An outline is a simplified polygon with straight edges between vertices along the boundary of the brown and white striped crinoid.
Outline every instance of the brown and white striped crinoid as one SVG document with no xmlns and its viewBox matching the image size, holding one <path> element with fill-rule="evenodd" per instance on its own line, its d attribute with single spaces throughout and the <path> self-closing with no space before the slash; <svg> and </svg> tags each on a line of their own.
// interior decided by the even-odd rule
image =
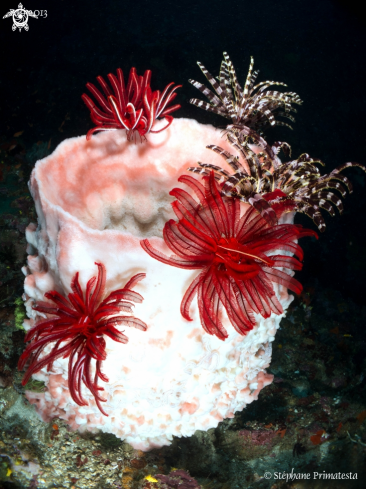
<svg viewBox="0 0 366 489">
<path fill-rule="evenodd" d="M 241 140 L 228 132 L 227 138 L 230 143 L 237 150 L 241 157 L 235 156 L 218 146 L 210 144 L 207 148 L 222 156 L 227 164 L 234 172 L 230 173 L 223 168 L 209 163 L 198 162 L 199 167 L 188 167 L 189 171 L 206 176 L 213 170 L 217 181 L 222 184 L 221 193 L 227 197 L 233 197 L 253 206 L 269 224 L 275 225 L 283 213 L 294 211 L 305 214 L 312 219 L 320 231 L 324 231 L 326 227 L 324 219 L 321 213 L 322 209 L 326 210 L 331 216 L 335 215 L 334 207 L 338 209 L 339 213 L 343 213 L 343 204 L 341 198 L 347 196 L 346 188 L 351 194 L 352 185 L 349 179 L 340 172 L 351 167 L 358 167 L 366 172 L 366 168 L 361 164 L 353 162 L 346 163 L 333 170 L 328 174 L 322 175 L 316 165 L 325 165 L 321 160 L 311 158 L 306 152 L 296 159 L 282 163 L 276 155 L 282 148 L 286 156 L 290 155 L 290 146 L 286 143 L 278 142 L 271 146 L 260 137 L 261 146 L 256 146 L 255 150 L 264 149 L 257 153 L 247 140 Z"/>
<path fill-rule="evenodd" d="M 291 112 L 297 112 L 291 104 L 303 104 L 296 92 L 282 92 L 267 89 L 271 86 L 287 86 L 284 82 L 264 81 L 254 85 L 259 71 L 253 71 L 254 60 L 251 56 L 249 71 L 243 89 L 239 83 L 234 66 L 226 52 L 224 52 L 219 75 L 217 79 L 198 61 L 198 65 L 214 89 L 216 94 L 199 82 L 192 80 L 188 80 L 209 99 L 209 103 L 196 99 L 191 99 L 190 103 L 206 110 L 220 115 L 231 120 L 232 124 L 226 128 L 230 131 L 240 131 L 245 127 L 260 133 L 267 126 L 286 126 L 292 128 L 289 124 L 276 119 L 276 117 L 284 117 L 294 122 Z"/>
<path fill-rule="evenodd" d="M 340 171 L 356 165 L 366 172 L 365 167 L 357 163 L 349 162 L 342 165 L 325 175 L 321 175 L 316 164 L 324 165 L 320 160 L 312 158 L 304 152 L 299 158 L 282 163 L 277 155 L 281 148 L 286 156 L 291 156 L 291 148 L 286 142 L 269 143 L 262 137 L 262 130 L 269 126 L 292 126 L 276 119 L 283 116 L 293 122 L 292 112 L 296 112 L 292 105 L 303 103 L 295 92 L 281 92 L 267 89 L 272 85 L 286 86 L 283 82 L 265 81 L 254 85 L 259 71 L 253 71 L 253 57 L 251 62 L 243 90 L 238 81 L 234 66 L 225 52 L 218 79 L 212 76 L 202 64 L 198 62 L 200 68 L 214 89 L 216 94 L 198 81 L 188 80 L 208 98 L 209 103 L 196 99 L 189 100 L 192 104 L 229 119 L 233 122 L 226 126 L 227 141 L 238 151 L 239 156 L 235 156 L 216 145 L 206 146 L 222 156 L 233 173 L 215 165 L 198 162 L 199 167 L 189 167 L 189 171 L 206 176 L 213 170 L 217 181 L 221 184 L 221 195 L 236 198 L 253 206 L 269 224 L 275 225 L 281 215 L 285 212 L 295 211 L 303 213 L 310 217 L 321 231 L 325 231 L 325 222 L 320 210 L 325 209 L 330 215 L 335 216 L 334 206 L 342 213 L 343 209 L 341 198 L 346 196 L 346 188 L 352 193 L 352 184 Z"/>
</svg>

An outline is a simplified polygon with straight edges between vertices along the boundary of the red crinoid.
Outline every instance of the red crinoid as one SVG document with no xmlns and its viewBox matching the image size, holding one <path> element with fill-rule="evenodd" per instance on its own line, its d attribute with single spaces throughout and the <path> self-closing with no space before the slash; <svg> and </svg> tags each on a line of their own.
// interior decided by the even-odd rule
<svg viewBox="0 0 366 489">
<path fill-rule="evenodd" d="M 99 108 L 88 95 L 83 94 L 82 99 L 90 110 L 92 120 L 97 126 L 89 130 L 86 137 L 89 140 L 94 132 L 119 129 L 126 129 L 128 141 L 137 132 L 142 139 L 148 132 L 157 133 L 163 131 L 172 123 L 173 118 L 170 114 L 181 107 L 177 104 L 167 108 L 177 95 L 174 91 L 182 85 L 174 86 L 174 82 L 168 84 L 162 93 L 158 90 L 153 92 L 150 87 L 151 71 L 147 69 L 143 76 L 138 76 L 134 67 L 130 71 L 127 86 L 125 84 L 122 70 L 117 68 L 117 76 L 108 73 L 108 78 L 113 89 L 113 92 L 102 77 L 98 75 L 97 79 L 102 88 L 104 95 L 91 83 L 87 83 L 87 87 L 101 106 Z M 164 117 L 168 124 L 158 131 L 151 130 L 157 117 Z"/>
<path fill-rule="evenodd" d="M 81 381 L 90 390 L 94 397 L 97 405 L 102 414 L 108 416 L 102 408 L 100 402 L 105 402 L 98 391 L 105 390 L 98 385 L 98 379 L 108 383 L 108 378 L 102 373 L 101 368 L 102 361 L 106 359 L 106 344 L 103 334 L 120 343 L 128 343 L 128 338 L 115 327 L 121 325 L 132 326 L 143 331 L 147 328 L 146 324 L 139 319 L 131 316 L 119 315 L 122 311 L 131 313 L 133 304 L 129 301 L 141 303 L 143 299 L 141 295 L 131 290 L 137 282 L 145 277 L 144 273 L 137 274 L 130 279 L 124 288 L 113 291 L 102 301 L 105 287 L 106 271 L 103 264 L 97 263 L 98 268 L 98 277 L 93 277 L 87 282 L 85 297 L 82 291 L 78 279 L 78 272 L 73 278 L 71 284 L 72 293 L 66 298 L 56 291 L 47 292 L 44 296 L 56 305 L 52 305 L 48 302 L 37 302 L 33 309 L 39 312 L 54 316 L 41 320 L 32 328 L 28 332 L 24 341 L 31 341 L 19 359 L 18 369 L 22 371 L 29 360 L 29 365 L 22 382 L 24 386 L 33 374 L 45 367 L 50 371 L 55 360 L 60 357 L 69 358 L 68 377 L 68 386 L 72 398 L 79 406 L 88 405 L 81 393 Z M 91 366 L 91 360 L 96 360 L 94 379 L 92 381 Z M 45 355 L 41 356 L 45 348 L 52 344 L 51 351 Z"/>
<path fill-rule="evenodd" d="M 141 246 L 149 255 L 166 264 L 185 269 L 202 269 L 188 288 L 181 303 L 181 314 L 186 320 L 190 320 L 189 309 L 194 296 L 198 293 L 198 304 L 201 323 L 206 332 L 224 340 L 228 335 L 220 319 L 220 313 L 223 305 L 231 323 L 240 334 L 246 334 L 256 323 L 253 313 L 261 314 L 265 319 L 273 313 L 281 314 L 283 309 L 274 292 L 273 282 L 288 288 L 296 293 L 301 293 L 302 285 L 282 269 L 301 270 L 303 253 L 296 241 L 302 236 L 317 236 L 314 231 L 303 229 L 300 225 L 284 224 L 270 226 L 253 207 L 240 217 L 240 200 L 220 195 L 221 187 L 215 180 L 213 170 L 209 176 L 203 177 L 204 185 L 189 176 L 181 176 L 178 180 L 192 188 L 199 199 L 199 203 L 187 192 L 176 187 L 169 193 L 178 199 L 171 204 L 179 221 L 170 220 L 165 225 L 163 233 L 165 244 L 176 254 L 169 257 L 154 249 L 147 239 L 141 241 Z M 293 253 L 297 258 L 282 254 L 274 255 L 277 250 Z"/>
</svg>

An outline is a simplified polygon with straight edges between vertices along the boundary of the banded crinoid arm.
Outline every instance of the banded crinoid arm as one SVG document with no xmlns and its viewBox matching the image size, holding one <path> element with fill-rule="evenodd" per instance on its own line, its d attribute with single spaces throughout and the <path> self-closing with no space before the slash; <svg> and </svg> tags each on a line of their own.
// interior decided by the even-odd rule
<svg viewBox="0 0 366 489">
<path fill-rule="evenodd" d="M 250 150 L 250 144 L 253 144 L 261 150 L 257 156 L 263 159 L 262 164 L 263 168 L 269 169 L 273 168 L 274 169 L 278 167 L 280 163 L 280 161 L 277 156 L 279 149 L 277 145 L 280 144 L 284 148 L 291 148 L 287 143 L 275 143 L 271 146 L 267 141 L 254 130 L 247 126 L 243 126 L 231 124 L 226 127 L 227 139 L 232 146 L 235 147 L 246 161 L 247 157 L 248 147 Z"/>
<path fill-rule="evenodd" d="M 282 163 L 277 167 L 273 173 L 273 178 L 275 182 L 275 187 L 281 189 L 288 194 L 290 191 L 294 191 L 315 180 L 318 180 L 321 176 L 319 169 L 314 165 L 317 164 L 324 166 L 324 163 L 320 160 L 313 160 L 308 154 L 304 153 L 297 159 Z"/>
<path fill-rule="evenodd" d="M 321 232 L 325 231 L 326 225 L 323 217 L 321 213 L 321 209 L 326 210 L 331 216 L 335 216 L 335 206 L 341 215 L 343 211 L 343 205 L 341 197 L 345 198 L 347 194 L 346 189 L 351 193 L 353 192 L 352 184 L 348 178 L 340 173 L 347 168 L 358 167 L 366 172 L 366 167 L 358 163 L 350 162 L 343 164 L 328 174 L 321 175 L 318 168 L 313 163 L 317 163 L 324 165 L 320 160 L 314 160 L 305 153 L 296 160 L 282 164 L 275 172 L 274 175 L 276 188 L 282 191 L 286 196 L 286 198 L 294 203 L 294 210 L 305 214 L 313 220 L 315 224 Z M 333 190 L 338 191 L 342 197 L 332 191 Z"/>
<path fill-rule="evenodd" d="M 259 161 L 263 153 L 255 154 L 246 142 L 240 144 L 236 141 L 233 145 L 240 151 L 248 167 L 248 172 L 243 166 L 237 157 L 217 146 L 211 145 L 206 147 L 222 156 L 235 173 L 231 174 L 222 168 L 206 163 L 198 163 L 199 167 L 189 167 L 188 171 L 207 176 L 212 169 L 217 180 L 221 185 L 221 194 L 229 197 L 233 197 L 253 206 L 269 224 L 274 225 L 283 213 L 295 211 L 303 213 L 312 219 L 320 231 L 324 231 L 326 227 L 324 219 L 321 213 L 321 209 L 326 210 L 331 216 L 335 216 L 334 206 L 340 213 L 344 212 L 341 197 L 345 198 L 347 194 L 346 188 L 351 194 L 352 185 L 349 179 L 340 173 L 345 169 L 357 166 L 366 172 L 366 167 L 358 163 L 349 162 L 335 169 L 330 173 L 322 176 L 316 164 L 325 166 L 321 160 L 312 158 L 306 153 L 302 154 L 298 159 L 282 163 L 274 169 L 273 165 L 268 165 L 269 160 Z M 277 148 L 285 146 L 286 151 L 291 150 L 286 143 L 277 142 Z M 276 151 L 276 147 L 272 146 L 272 150 Z M 339 191 L 340 197 L 334 191 Z M 270 166 L 272 171 L 266 170 Z"/>
<path fill-rule="evenodd" d="M 228 139 L 239 151 L 246 165 L 247 169 L 245 169 L 238 156 L 234 156 L 227 151 L 216 145 L 209 145 L 207 148 L 222 156 L 226 163 L 235 172 L 232 174 L 220 167 L 206 163 L 198 162 L 199 167 L 189 167 L 187 171 L 206 176 L 208 176 L 212 170 L 216 179 L 221 185 L 221 194 L 227 197 L 232 197 L 238 199 L 243 202 L 252 205 L 271 226 L 277 224 L 280 210 L 278 205 L 275 211 L 271 205 L 270 201 L 286 195 L 277 191 L 275 195 L 273 193 L 275 189 L 274 181 L 272 173 L 267 170 L 268 159 L 264 164 L 261 160 L 262 154 L 255 154 L 246 142 L 240 144 L 234 140 L 232 135 L 228 135 Z M 266 198 L 262 197 L 266 194 Z"/>
<path fill-rule="evenodd" d="M 68 383 L 70 394 L 75 403 L 81 406 L 89 405 L 81 393 L 82 383 L 90 390 L 101 413 L 107 416 L 100 403 L 107 401 L 100 394 L 104 389 L 98 385 L 98 379 L 108 383 L 108 379 L 101 369 L 102 363 L 107 357 L 105 335 L 118 343 L 127 343 L 128 339 L 124 333 L 117 328 L 121 326 L 131 326 L 145 332 L 147 326 L 143 321 L 130 315 L 121 314 L 121 312 L 132 314 L 133 302 L 140 303 L 144 300 L 141 295 L 131 289 L 146 276 L 143 272 L 132 277 L 123 288 L 114 291 L 104 298 L 106 275 L 104 264 L 96 263 L 98 267 L 98 277 L 92 277 L 87 283 L 85 293 L 81 289 L 77 272 L 72 280 L 71 285 L 72 292 L 65 297 L 56 291 L 47 292 L 44 297 L 51 302 L 39 301 L 33 306 L 34 310 L 47 315 L 45 319 L 41 319 L 26 333 L 25 342 L 29 342 L 19 360 L 18 369 L 22 370 L 28 365 L 22 384 L 26 384 L 32 375 L 47 367 L 47 371 L 51 370 L 54 363 L 59 357 L 68 358 Z M 93 379 L 92 372 L 92 361 L 95 361 L 95 371 Z M 44 352 L 46 347 L 51 347 L 50 351 Z"/>
<path fill-rule="evenodd" d="M 291 92 L 280 92 L 267 89 L 271 86 L 286 86 L 283 82 L 265 81 L 254 86 L 259 71 L 253 71 L 254 58 L 251 58 L 249 70 L 243 89 L 238 81 L 235 69 L 227 53 L 224 51 L 224 59 L 221 64 L 218 80 L 198 61 L 199 67 L 213 88 L 216 94 L 204 85 L 194 80 L 188 80 L 209 99 L 209 103 L 196 99 L 191 99 L 190 103 L 206 110 L 220 115 L 231 120 L 235 126 L 246 126 L 257 131 L 267 126 L 281 125 L 291 127 L 288 123 L 276 120 L 276 116 L 288 118 L 293 122 L 295 121 L 290 112 L 297 112 L 291 104 L 303 104 L 297 93 Z"/>
<path fill-rule="evenodd" d="M 291 146 L 286 142 L 276 141 L 278 142 L 273 143 L 272 146 L 272 150 L 275 155 L 277 155 L 281 149 L 284 152 L 285 156 L 290 157 L 291 155 Z"/>
<path fill-rule="evenodd" d="M 304 236 L 317 236 L 314 232 L 293 224 L 269 225 L 255 209 L 244 210 L 238 199 L 223 196 L 212 170 L 209 175 L 203 177 L 203 185 L 193 177 L 183 175 L 177 180 L 187 185 L 196 194 L 197 200 L 189 193 L 176 187 L 169 193 L 178 199 L 171 204 L 179 221 L 170 220 L 165 225 L 163 233 L 165 243 L 174 254 L 168 257 L 152 246 L 148 239 L 140 241 L 143 249 L 152 257 L 167 265 L 190 270 L 201 270 L 187 288 L 181 303 L 181 314 L 186 320 L 192 321 L 189 310 L 193 299 L 197 296 L 200 321 L 205 331 L 223 340 L 229 335 L 222 323 L 221 311 L 225 309 L 228 319 L 237 332 L 244 335 L 256 325 L 254 314 L 261 314 L 265 319 L 272 314 L 282 314 L 283 309 L 274 292 L 273 284 L 277 283 L 297 293 L 301 292 L 302 288 L 299 282 L 292 277 L 291 270 L 301 270 L 303 254 L 297 240 Z M 289 251 L 293 256 L 282 254 Z"/>
</svg>

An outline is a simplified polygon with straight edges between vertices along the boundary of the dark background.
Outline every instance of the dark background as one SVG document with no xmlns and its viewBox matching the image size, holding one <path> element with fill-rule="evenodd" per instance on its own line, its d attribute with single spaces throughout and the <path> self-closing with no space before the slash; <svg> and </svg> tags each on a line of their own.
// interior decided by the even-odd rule
<svg viewBox="0 0 366 489">
<path fill-rule="evenodd" d="M 195 62 L 199 59 L 214 75 L 218 73 L 223 51 L 228 51 L 241 81 L 245 79 L 251 54 L 255 59 L 255 68 L 260 69 L 259 81 L 268 79 L 286 82 L 290 91 L 296 91 L 305 102 L 298 110 L 294 131 L 283 128 L 267 131 L 267 141 L 283 140 L 291 144 L 294 158 L 305 152 L 326 162 L 325 173 L 347 161 L 357 161 L 365 165 L 366 96 L 365 75 L 366 22 L 354 3 L 326 0 L 312 0 L 202 1 L 154 1 L 140 0 L 127 2 L 106 0 L 102 2 L 23 0 L 25 9 L 47 10 L 47 18 L 29 19 L 29 31 L 12 31 L 12 18 L 0 19 L 1 72 L 0 81 L 0 136 L 2 144 L 11 142 L 17 132 L 24 131 L 16 140 L 31 160 L 36 143 L 51 150 L 65 138 L 85 134 L 92 126 L 88 111 L 80 98 L 88 81 L 94 82 L 97 75 L 103 76 L 119 67 L 127 74 L 131 66 L 135 66 L 140 74 L 146 69 L 152 69 L 152 89 L 161 88 L 170 82 L 183 83 L 176 101 L 183 105 L 176 117 L 192 117 L 201 122 L 224 126 L 225 121 L 188 104 L 189 99 L 200 95 L 186 80 L 192 78 L 206 82 Z M 353 181 L 354 193 L 346 198 L 344 216 L 326 219 L 327 229 L 317 242 L 304 238 L 302 245 L 305 251 L 304 271 L 298 276 L 305 286 L 314 284 L 335 289 L 359 304 L 363 302 L 366 267 L 365 242 L 365 174 L 357 169 L 344 172 Z M 1 18 L 10 8 L 17 9 L 18 0 L 1 3 Z M 300 215 L 295 219 L 308 227 L 314 227 L 310 219 Z M 5 180 L 0 183 L 3 187 L 11 184 Z"/>
</svg>

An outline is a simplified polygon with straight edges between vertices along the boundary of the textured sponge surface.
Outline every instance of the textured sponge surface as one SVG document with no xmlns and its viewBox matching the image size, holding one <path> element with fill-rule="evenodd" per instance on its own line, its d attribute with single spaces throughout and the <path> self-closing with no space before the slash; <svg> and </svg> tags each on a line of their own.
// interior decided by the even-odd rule
<svg viewBox="0 0 366 489">
<path fill-rule="evenodd" d="M 178 185 L 177 178 L 198 161 L 224 166 L 224 160 L 205 147 L 209 144 L 217 144 L 233 152 L 215 128 L 185 119 L 175 119 L 169 129 L 159 134 L 151 134 L 147 142 L 140 144 L 127 143 L 124 131 L 100 133 L 87 142 L 85 136 L 64 141 L 52 155 L 38 162 L 32 174 L 30 186 L 36 205 L 39 225 L 29 225 L 26 235 L 29 245 L 28 263 L 25 268 L 25 298 L 29 318 L 24 325 L 29 329 L 37 318 L 31 307 L 33 301 L 42 299 L 45 292 L 55 289 L 64 294 L 70 293 L 70 280 L 78 271 L 82 289 L 97 272 L 96 262 L 103 262 L 107 271 L 106 293 L 123 286 L 132 275 L 143 271 L 147 277 L 134 287 L 144 298 L 144 303 L 135 305 L 134 314 L 148 325 L 147 332 L 125 327 L 129 342 L 125 345 L 107 339 L 107 360 L 103 362 L 103 371 L 110 381 L 102 384 L 107 402 L 102 404 L 109 417 L 101 415 L 91 394 L 84 387 L 83 395 L 90 405 L 81 407 L 75 404 L 69 395 L 67 373 L 68 359 L 57 359 L 51 372 L 41 371 L 34 376 L 45 381 L 48 390 L 41 394 L 28 392 L 27 396 L 45 421 L 57 416 L 66 420 L 73 429 L 110 432 L 128 441 L 133 447 L 145 450 L 170 443 L 173 436 L 190 436 L 197 430 L 208 430 L 256 399 L 261 389 L 273 380 L 265 370 L 271 359 L 271 345 L 282 316 L 257 317 L 257 326 L 244 337 L 236 333 L 226 317 L 223 322 L 229 334 L 225 342 L 207 334 L 202 330 L 195 299 L 191 307 L 192 322 L 185 321 L 180 314 L 180 303 L 186 289 L 198 271 L 181 270 L 158 262 L 145 253 L 138 242 L 148 236 L 153 246 L 170 255 L 161 237 L 165 221 L 174 217 L 170 204 L 173 199 L 168 192 Z M 277 294 L 285 311 L 293 297 L 277 287 Z"/>
</svg>

